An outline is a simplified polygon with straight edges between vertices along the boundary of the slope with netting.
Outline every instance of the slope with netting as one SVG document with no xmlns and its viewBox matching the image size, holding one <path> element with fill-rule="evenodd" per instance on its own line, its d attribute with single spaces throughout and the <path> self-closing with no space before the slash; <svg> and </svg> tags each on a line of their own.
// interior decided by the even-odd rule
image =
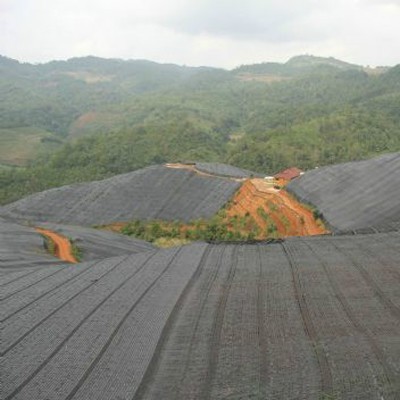
<svg viewBox="0 0 400 400">
<path fill-rule="evenodd" d="M 400 224 L 400 153 L 394 153 L 368 160 L 335 165 L 317 169 L 307 172 L 301 177 L 288 184 L 288 189 L 292 192 L 302 201 L 313 204 L 323 215 L 325 219 L 335 231 L 354 231 L 366 229 L 388 230 Z"/>
<path fill-rule="evenodd" d="M 397 399 L 400 395 L 400 271 L 399 267 L 400 243 L 399 232 L 353 236 L 324 236 L 290 239 L 274 244 L 195 244 L 183 247 L 121 256 L 82 264 L 46 267 L 3 286 L 2 331 L 1 353 L 4 367 L 2 394 L 4 399 L 56 398 L 61 399 L 219 399 L 223 398 L 316 399 L 328 398 Z"/>
<path fill-rule="evenodd" d="M 4 214 L 26 220 L 55 222 L 76 225 L 100 225 L 123 221 L 130 221 L 135 219 L 146 220 L 156 219 L 189 221 L 194 219 L 211 217 L 227 202 L 240 185 L 235 181 L 218 177 L 201 176 L 192 171 L 169 168 L 162 166 L 154 166 L 95 182 L 71 185 L 53 189 L 32 195 L 4 207 Z"/>
</svg>

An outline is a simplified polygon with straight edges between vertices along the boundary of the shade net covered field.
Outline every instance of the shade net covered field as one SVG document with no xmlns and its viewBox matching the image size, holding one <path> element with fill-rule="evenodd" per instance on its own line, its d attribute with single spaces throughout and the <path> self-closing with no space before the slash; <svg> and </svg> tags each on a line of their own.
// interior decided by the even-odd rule
<svg viewBox="0 0 400 400">
<path fill-rule="evenodd" d="M 199 243 L 174 249 L 151 251 L 68 266 L 46 266 L 34 273 L 3 285 L 1 354 L 3 358 L 2 399 L 130 399 L 312 399 L 400 399 L 400 232 L 360 235 L 321 236 L 289 239 L 274 244 L 213 244 Z"/>
<path fill-rule="evenodd" d="M 60 234 L 69 239 L 79 249 L 81 257 L 81 261 L 89 261 L 99 259 L 108 258 L 119 255 L 139 253 L 145 251 L 154 250 L 154 247 L 148 242 L 112 232 L 89 228 L 51 223 L 40 223 L 39 226 Z"/>
<path fill-rule="evenodd" d="M 233 166 L 221 163 L 215 163 L 197 162 L 195 165 L 196 169 L 200 171 L 214 175 L 221 176 L 236 178 L 249 178 L 253 176 L 261 176 L 261 175 L 252 171 L 247 170 Z"/>
<path fill-rule="evenodd" d="M 306 172 L 303 176 L 290 183 L 287 188 L 297 196 L 300 200 L 314 205 L 323 215 L 334 231 L 362 230 L 366 228 L 381 230 L 395 228 L 400 224 L 400 153 L 395 153 L 364 161 L 346 163 L 317 169 Z"/>
<path fill-rule="evenodd" d="M 18 269 L 27 267 L 42 266 L 47 263 L 52 264 L 57 263 L 59 260 L 49 254 L 46 250 L 44 244 L 44 239 L 35 229 L 17 224 L 4 218 L 0 217 L 0 268 L 2 273 L 9 273 L 11 269 Z"/>
<path fill-rule="evenodd" d="M 189 221 L 194 219 L 211 217 L 229 200 L 240 184 L 231 180 L 215 177 L 201 176 L 191 171 L 160 166 L 154 166 L 95 182 L 71 185 L 53 189 L 32 195 L 3 207 L 4 214 L 14 218 L 63 223 L 73 225 L 97 225 L 137 219 L 144 220 L 156 219 Z"/>
</svg>

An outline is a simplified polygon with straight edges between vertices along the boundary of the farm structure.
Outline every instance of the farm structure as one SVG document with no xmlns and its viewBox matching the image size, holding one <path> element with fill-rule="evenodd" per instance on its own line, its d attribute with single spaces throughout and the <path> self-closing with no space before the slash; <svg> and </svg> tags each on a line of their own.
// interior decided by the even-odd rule
<svg viewBox="0 0 400 400">
<path fill-rule="evenodd" d="M 394 153 L 363 161 L 353 162 L 324 167 L 307 172 L 301 177 L 290 183 L 287 187 L 300 201 L 312 204 L 321 212 L 333 231 L 346 231 L 359 230 L 368 228 L 385 229 L 400 223 L 400 153 Z"/>
<path fill-rule="evenodd" d="M 278 173 L 274 175 L 274 178 L 281 181 L 288 182 L 302 175 L 303 173 L 303 171 L 295 167 L 292 167 Z"/>
<path fill-rule="evenodd" d="M 160 219 L 170 221 L 177 220 L 188 221 L 200 218 L 210 218 L 227 202 L 239 187 L 240 183 L 225 178 L 201 176 L 192 171 L 169 168 L 162 166 L 154 166 L 95 182 L 71 185 L 53 189 L 32 195 L 3 207 L 1 214 L 6 216 L 25 220 L 54 222 L 76 225 L 103 225 L 123 221 L 130 221 L 135 219 L 146 220 Z"/>
<path fill-rule="evenodd" d="M 3 367 L 2 399 L 132 399 L 221 399 L 225 398 L 302 399 L 399 399 L 400 393 L 400 231 L 382 233 L 294 238 L 271 244 L 216 244 L 199 243 L 167 250 L 154 250 L 78 264 L 61 264 L 24 270 L 24 275 L 3 284 L 2 332 L 1 351 Z"/>
</svg>

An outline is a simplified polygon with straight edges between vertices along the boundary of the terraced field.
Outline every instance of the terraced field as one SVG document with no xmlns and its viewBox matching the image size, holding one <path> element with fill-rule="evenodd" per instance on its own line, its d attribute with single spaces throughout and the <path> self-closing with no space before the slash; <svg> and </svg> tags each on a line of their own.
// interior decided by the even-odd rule
<svg viewBox="0 0 400 400">
<path fill-rule="evenodd" d="M 335 231 L 361 230 L 367 228 L 376 228 L 383 229 L 386 225 L 390 230 L 390 227 L 400 223 L 400 153 L 393 153 L 369 160 L 342 164 L 316 169 L 308 172 L 288 185 L 288 189 L 292 192 L 302 201 L 312 204 L 318 208 Z"/>
<path fill-rule="evenodd" d="M 222 178 L 201 176 L 189 170 L 167 168 L 163 166 L 154 166 L 100 181 L 61 187 L 32 195 L 4 207 L 4 214 L 15 218 L 79 225 L 103 225 L 121 221 L 162 219 L 171 221 L 175 220 L 188 221 L 199 218 L 210 218 L 228 201 L 239 186 L 238 182 Z"/>
<path fill-rule="evenodd" d="M 45 267 L 3 285 L 3 329 L 1 347 L 4 370 L 2 393 L 4 399 L 213 399 L 232 398 L 305 399 L 399 399 L 400 392 L 400 232 L 352 236 L 325 236 L 289 239 L 277 244 L 215 245 L 200 243 L 175 249 L 152 251 L 75 265 Z"/>
</svg>

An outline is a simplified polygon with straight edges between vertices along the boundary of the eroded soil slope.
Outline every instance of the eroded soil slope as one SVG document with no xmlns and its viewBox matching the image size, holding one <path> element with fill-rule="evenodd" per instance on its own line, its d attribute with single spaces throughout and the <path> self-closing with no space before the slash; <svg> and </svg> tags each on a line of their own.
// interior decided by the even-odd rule
<svg viewBox="0 0 400 400">
<path fill-rule="evenodd" d="M 274 184 L 262 179 L 255 178 L 246 181 L 235 195 L 227 209 L 227 215 L 231 217 L 235 216 L 242 217 L 249 215 L 254 219 L 259 229 L 258 239 L 263 239 L 272 236 L 282 237 L 293 236 L 303 236 L 323 234 L 327 232 L 322 222 L 315 219 L 312 211 L 297 201 L 283 189 L 277 189 Z"/>
</svg>

